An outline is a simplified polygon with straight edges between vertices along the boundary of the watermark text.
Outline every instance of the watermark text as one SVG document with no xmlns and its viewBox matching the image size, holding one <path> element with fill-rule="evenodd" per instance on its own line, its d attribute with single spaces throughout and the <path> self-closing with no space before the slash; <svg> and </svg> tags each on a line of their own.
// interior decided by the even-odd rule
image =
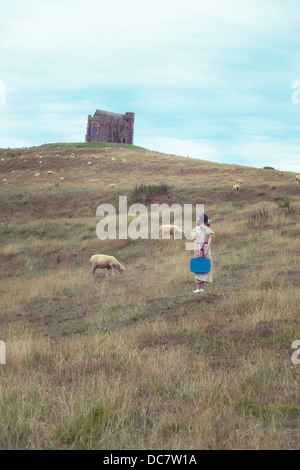
<svg viewBox="0 0 300 470">
<path fill-rule="evenodd" d="M 0 105 L 5 105 L 6 103 L 6 87 L 4 81 L 0 80 Z"/>
<path fill-rule="evenodd" d="M 0 364 L 6 364 L 6 347 L 5 342 L 0 340 Z"/>
<path fill-rule="evenodd" d="M 300 80 L 294 80 L 292 84 L 292 89 L 296 89 L 295 90 L 292 94 L 292 103 L 296 105 L 298 105 L 300 102 Z"/>
<path fill-rule="evenodd" d="M 291 359 L 294 365 L 300 364 L 300 340 L 296 340 L 291 344 L 292 349 L 296 349 L 297 350 L 292 354 Z"/>
<path fill-rule="evenodd" d="M 101 240 L 110 239 L 127 239 L 128 237 L 134 240 L 141 239 L 150 239 L 155 240 L 160 238 L 165 239 L 170 239 L 171 235 L 171 230 L 160 230 L 164 227 L 173 226 L 172 235 L 174 239 L 182 239 L 193 240 L 191 233 L 196 224 L 198 218 L 203 217 L 204 211 L 204 204 L 184 204 L 183 206 L 175 203 L 170 206 L 167 204 L 151 204 L 150 211 L 148 207 L 141 203 L 132 204 L 128 209 L 127 196 L 119 196 L 119 207 L 116 209 L 113 204 L 105 203 L 98 206 L 96 212 L 96 216 L 101 218 L 97 225 L 96 230 L 97 237 Z M 191 242 L 186 242 L 186 250 L 193 250 L 195 245 Z M 171 223 L 172 215 L 174 221 Z"/>
</svg>

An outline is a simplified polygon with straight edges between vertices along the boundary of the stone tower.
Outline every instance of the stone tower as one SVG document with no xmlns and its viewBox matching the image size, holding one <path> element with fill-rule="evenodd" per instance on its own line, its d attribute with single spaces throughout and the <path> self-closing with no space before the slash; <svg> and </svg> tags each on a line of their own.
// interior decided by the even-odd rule
<svg viewBox="0 0 300 470">
<path fill-rule="evenodd" d="M 135 114 L 128 111 L 125 115 L 108 112 L 101 110 L 97 110 L 93 116 L 89 114 L 85 142 L 101 142 L 118 143 L 133 144 L 134 120 Z"/>
</svg>

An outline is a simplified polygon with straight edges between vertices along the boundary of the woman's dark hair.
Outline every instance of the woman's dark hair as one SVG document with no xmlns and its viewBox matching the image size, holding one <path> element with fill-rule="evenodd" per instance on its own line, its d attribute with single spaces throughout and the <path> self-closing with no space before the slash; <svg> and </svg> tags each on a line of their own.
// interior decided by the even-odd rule
<svg viewBox="0 0 300 470">
<path fill-rule="evenodd" d="M 208 215 L 206 213 L 202 213 L 198 219 L 197 220 L 197 225 L 206 224 L 208 223 Z"/>
</svg>

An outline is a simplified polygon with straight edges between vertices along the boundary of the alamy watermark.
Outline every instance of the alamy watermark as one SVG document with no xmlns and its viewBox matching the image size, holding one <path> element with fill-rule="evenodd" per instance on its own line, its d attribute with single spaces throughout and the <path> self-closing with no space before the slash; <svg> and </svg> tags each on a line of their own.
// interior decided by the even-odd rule
<svg viewBox="0 0 300 470">
<path fill-rule="evenodd" d="M 5 342 L 0 340 L 0 364 L 6 364 L 6 347 Z"/>
<path fill-rule="evenodd" d="M 184 204 L 183 206 L 179 204 L 174 204 L 170 206 L 167 204 L 151 204 L 150 211 L 144 204 L 138 203 L 131 205 L 128 209 L 127 196 L 119 196 L 119 206 L 117 209 L 111 204 L 105 203 L 98 206 L 96 212 L 96 216 L 103 218 L 98 223 L 96 229 L 97 236 L 100 240 L 111 239 L 127 239 L 128 237 L 132 239 L 150 239 L 155 240 L 161 238 L 166 239 L 170 239 L 170 232 L 165 231 L 160 233 L 160 227 L 164 225 L 175 225 L 179 230 L 173 232 L 174 239 L 183 239 L 192 240 L 190 233 L 195 226 L 198 218 L 204 215 L 204 204 Z M 186 242 L 185 250 L 194 250 L 194 244 L 191 242 Z M 173 214 L 173 223 L 171 224 L 171 214 Z"/>
<path fill-rule="evenodd" d="M 295 90 L 292 94 L 292 103 L 298 105 L 300 102 L 300 80 L 294 80 L 292 84 L 292 89 L 296 89 Z"/>
<path fill-rule="evenodd" d="M 292 349 L 296 349 L 296 351 L 292 354 L 291 359 L 294 365 L 300 364 L 300 340 L 296 340 L 291 344 Z"/>
<path fill-rule="evenodd" d="M 6 86 L 4 82 L 5 81 L 0 80 L 0 105 L 5 105 L 6 103 Z"/>
</svg>

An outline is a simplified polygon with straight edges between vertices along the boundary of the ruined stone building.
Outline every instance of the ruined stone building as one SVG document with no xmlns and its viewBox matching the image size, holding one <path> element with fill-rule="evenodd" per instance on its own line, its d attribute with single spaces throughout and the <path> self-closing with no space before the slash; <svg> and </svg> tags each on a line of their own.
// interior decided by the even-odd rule
<svg viewBox="0 0 300 470">
<path fill-rule="evenodd" d="M 101 110 L 97 110 L 93 116 L 89 115 L 88 120 L 85 142 L 103 142 L 118 143 L 133 144 L 134 120 L 134 113 L 127 112 L 125 115 L 108 112 Z"/>
</svg>

